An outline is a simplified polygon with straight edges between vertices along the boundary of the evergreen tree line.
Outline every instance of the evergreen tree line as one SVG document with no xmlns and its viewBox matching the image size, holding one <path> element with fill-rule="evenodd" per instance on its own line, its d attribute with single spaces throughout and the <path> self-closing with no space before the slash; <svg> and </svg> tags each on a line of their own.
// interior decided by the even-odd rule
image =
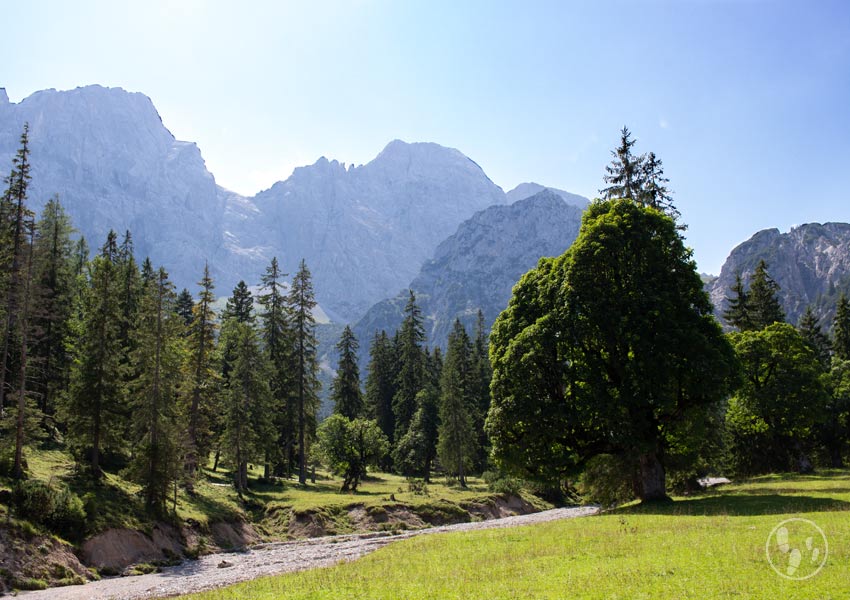
<svg viewBox="0 0 850 600">
<path fill-rule="evenodd" d="M 312 309 L 315 305 L 310 273 L 303 260 L 288 289 L 277 259 L 273 258 L 260 283 L 261 292 L 255 300 L 244 282 L 238 283 L 222 314 L 216 315 L 212 280 L 205 266 L 197 299 L 186 288 L 178 294 L 166 271 L 146 259 L 138 265 L 129 230 L 121 239 L 111 231 L 102 247 L 91 257 L 85 238 L 78 238 L 58 198 L 51 198 L 38 218 L 26 207 L 30 179 L 29 136 L 25 125 L 0 204 L 0 321 L 2 325 L 0 367 L 0 470 L 19 480 L 27 477 L 26 445 L 47 439 L 64 443 L 74 456 L 80 474 L 100 481 L 106 466 L 122 466 L 127 476 L 141 485 L 146 506 L 152 512 L 164 512 L 168 498 L 180 484 L 191 493 L 200 471 L 212 457 L 214 470 L 224 461 L 233 471 L 235 488 L 241 493 L 247 486 L 248 464 L 265 465 L 265 476 L 298 474 L 301 483 L 306 482 L 309 447 L 315 438 L 319 383 Z"/>
<path fill-rule="evenodd" d="M 351 439 L 351 428 L 362 431 L 368 421 L 370 435 L 363 439 L 373 439 L 370 453 L 363 444 L 349 443 L 350 447 L 359 449 L 362 454 L 370 454 L 382 469 L 429 481 L 433 472 L 438 469 L 464 486 L 469 473 L 480 473 L 486 468 L 489 449 L 484 424 L 489 404 L 490 371 L 487 339 L 483 315 L 480 311 L 473 339 L 459 320 L 455 321 L 444 356 L 439 347 L 429 350 L 426 346 L 422 315 L 411 290 L 402 324 L 391 338 L 385 331 L 377 332 L 372 340 L 364 395 L 361 390 L 357 361 L 358 343 L 349 327 L 345 328 L 338 345 L 339 365 L 333 384 L 334 415 L 323 426 L 320 435 L 322 453 L 346 478 L 342 489 L 354 489 L 365 470 L 365 462 L 352 453 L 351 459 L 339 461 L 346 434 Z"/>
<path fill-rule="evenodd" d="M 780 288 L 770 275 L 763 259 L 755 268 L 747 288 L 739 274 L 730 290 L 723 316 L 728 325 L 736 329 L 729 336 L 739 360 L 741 375 L 738 390 L 729 400 L 726 415 L 726 444 L 732 470 L 745 474 L 791 470 L 808 471 L 818 464 L 831 467 L 842 467 L 850 442 L 850 302 L 844 294 L 840 295 L 830 329 L 825 332 L 810 305 L 795 327 L 787 323 L 778 296 Z"/>
</svg>

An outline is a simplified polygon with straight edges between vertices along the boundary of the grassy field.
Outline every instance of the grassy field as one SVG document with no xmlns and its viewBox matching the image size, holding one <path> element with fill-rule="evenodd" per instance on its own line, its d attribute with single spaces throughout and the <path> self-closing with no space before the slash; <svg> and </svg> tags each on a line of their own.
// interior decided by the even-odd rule
<svg viewBox="0 0 850 600">
<path fill-rule="evenodd" d="M 627 506 L 604 515 L 521 528 L 437 535 L 411 539 L 384 548 L 356 562 L 288 575 L 261 579 L 222 590 L 184 597 L 192 600 L 338 598 L 412 599 L 605 598 L 635 599 L 728 598 L 813 599 L 850 598 L 850 471 L 831 471 L 812 476 L 771 476 L 727 486 L 697 497 L 678 498 L 673 503 L 654 506 Z M 789 544 L 782 553 L 775 535 L 768 546 L 768 538 L 782 520 L 796 517 L 811 520 L 822 529 L 829 543 L 827 560 L 820 572 L 814 573 L 825 551 L 818 534 L 809 532 L 801 522 L 788 524 Z M 768 548 L 778 569 L 787 574 L 795 548 L 801 551 L 794 576 L 813 575 L 806 580 L 789 580 L 778 575 L 767 560 Z"/>
</svg>

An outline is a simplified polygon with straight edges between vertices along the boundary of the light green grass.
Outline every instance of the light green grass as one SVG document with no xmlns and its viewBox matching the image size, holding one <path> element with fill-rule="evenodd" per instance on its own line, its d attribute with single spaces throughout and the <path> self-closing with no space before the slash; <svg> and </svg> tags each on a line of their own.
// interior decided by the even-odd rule
<svg viewBox="0 0 850 600">
<path fill-rule="evenodd" d="M 801 599 L 850 598 L 850 472 L 834 471 L 815 476 L 771 476 L 720 489 L 702 496 L 685 498 L 666 505 L 625 507 L 604 515 L 526 527 L 428 536 L 395 543 L 355 562 L 278 577 L 265 578 L 221 590 L 189 596 L 193 600 L 250 599 L 254 600 L 347 598 L 395 599 L 609 598 L 622 599 L 739 598 Z M 818 575 L 804 581 L 785 580 L 772 570 L 765 555 L 765 543 L 779 521 L 792 517 L 811 519 L 823 529 L 830 544 L 827 564 Z"/>
</svg>

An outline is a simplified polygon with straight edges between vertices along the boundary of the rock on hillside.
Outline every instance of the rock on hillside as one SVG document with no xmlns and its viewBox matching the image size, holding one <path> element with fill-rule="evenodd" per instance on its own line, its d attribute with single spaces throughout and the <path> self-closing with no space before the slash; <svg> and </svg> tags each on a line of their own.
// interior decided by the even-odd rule
<svg viewBox="0 0 850 600">
<path fill-rule="evenodd" d="M 780 299 L 789 322 L 796 324 L 808 305 L 812 305 L 822 319 L 821 323 L 827 330 L 831 325 L 830 320 L 833 313 L 836 299 L 841 292 L 850 292 L 850 224 L 840 223 L 813 223 L 799 226 L 786 233 L 780 233 L 778 229 L 769 229 L 758 232 L 745 242 L 733 249 L 723 266 L 719 277 L 707 287 L 718 315 L 722 315 L 727 305 L 726 298 L 738 272 L 747 282 L 761 259 L 766 260 L 768 271 L 781 288 Z"/>
<path fill-rule="evenodd" d="M 426 321 L 427 344 L 444 346 L 454 320 L 458 317 L 470 331 L 474 328 L 478 309 L 482 310 L 488 328 L 507 305 L 514 285 L 522 275 L 535 266 L 540 257 L 561 255 L 577 237 L 580 225 L 582 210 L 567 203 L 554 192 L 545 189 L 535 195 L 508 206 L 495 206 L 477 213 L 458 227 L 457 231 L 439 245 L 432 259 L 425 263 L 409 287 L 414 291 Z M 373 306 L 354 328 L 365 353 L 374 332 L 382 329 L 392 333 L 400 324 L 408 294 L 406 290 Z"/>
<path fill-rule="evenodd" d="M 164 126 L 150 99 L 142 94 L 98 86 L 90 86 L 68 91 L 45 90 L 35 93 L 18 103 L 9 103 L 5 91 L 0 97 L 0 167 L 10 168 L 24 123 L 30 123 L 32 179 L 29 195 L 31 207 L 38 211 L 56 193 L 93 250 L 102 244 L 109 229 L 132 231 L 138 256 L 150 256 L 154 263 L 164 265 L 179 285 L 188 285 L 200 278 L 205 260 L 209 260 L 215 274 L 220 262 L 224 201 L 195 144 L 176 140 Z"/>
</svg>

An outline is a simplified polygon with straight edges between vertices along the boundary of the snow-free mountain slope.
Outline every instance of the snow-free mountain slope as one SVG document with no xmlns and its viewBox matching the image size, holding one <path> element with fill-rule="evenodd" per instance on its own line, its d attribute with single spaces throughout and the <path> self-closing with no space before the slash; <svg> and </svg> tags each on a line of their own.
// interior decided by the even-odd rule
<svg viewBox="0 0 850 600">
<path fill-rule="evenodd" d="M 831 318 L 838 295 L 842 292 L 850 292 L 850 223 L 812 223 L 799 226 L 786 233 L 782 233 L 777 229 L 769 229 L 757 232 L 750 239 L 733 249 L 723 266 L 719 277 L 711 283 L 708 289 L 719 316 L 726 308 L 726 299 L 738 273 L 748 282 L 760 260 L 765 259 L 770 274 L 780 286 L 780 301 L 785 311 L 788 322 L 796 324 L 808 305 L 812 305 L 818 315 L 826 319 L 821 322 L 826 330 L 831 326 Z"/>
<path fill-rule="evenodd" d="M 589 203 L 588 199 L 579 195 L 555 188 L 543 186 L 537 183 L 529 182 L 520 184 L 506 194 L 510 204 L 532 196 L 546 189 L 550 190 L 561 197 L 567 203 L 582 209 L 586 208 Z"/>
<path fill-rule="evenodd" d="M 35 93 L 19 103 L 7 103 L 5 92 L 0 99 L 0 165 L 9 169 L 25 122 L 30 124 L 32 180 L 29 192 L 30 206 L 38 211 L 56 193 L 72 217 L 75 226 L 84 234 L 93 250 L 102 244 L 109 229 L 132 232 L 138 255 L 151 257 L 154 263 L 164 265 L 175 280 L 186 286 L 200 278 L 205 260 L 210 260 L 215 275 L 222 241 L 221 225 L 224 208 L 214 178 L 207 170 L 196 144 L 176 140 L 164 126 L 150 99 L 142 94 L 94 86 L 63 92 L 48 90 Z"/>
<path fill-rule="evenodd" d="M 415 293 L 424 317 L 428 344 L 444 346 L 455 318 L 459 318 L 470 331 L 474 328 L 478 309 L 482 310 L 488 328 L 507 305 L 514 284 L 544 256 L 559 256 L 570 246 L 577 236 L 580 225 L 582 210 L 565 202 L 557 193 L 545 189 L 536 195 L 508 206 L 494 206 L 477 213 L 458 227 L 457 231 L 438 246 L 432 259 L 425 263 L 409 287 Z M 393 332 L 401 322 L 408 294 L 406 290 L 373 306 L 354 328 L 364 347 L 377 331 Z"/>
</svg>

